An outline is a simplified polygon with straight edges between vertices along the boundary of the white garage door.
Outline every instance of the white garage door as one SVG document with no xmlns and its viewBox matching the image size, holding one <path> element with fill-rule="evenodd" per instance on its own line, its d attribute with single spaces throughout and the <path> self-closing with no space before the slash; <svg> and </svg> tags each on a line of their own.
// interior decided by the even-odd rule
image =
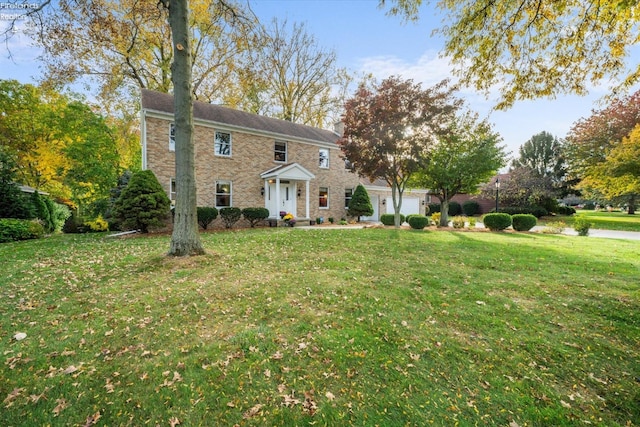
<svg viewBox="0 0 640 427">
<path fill-rule="evenodd" d="M 420 214 L 420 199 L 418 198 L 407 197 L 403 197 L 402 201 L 402 205 L 400 210 L 401 214 L 405 215 L 414 214 Z M 387 213 L 394 213 L 393 206 L 393 202 L 391 196 L 386 199 Z"/>
</svg>

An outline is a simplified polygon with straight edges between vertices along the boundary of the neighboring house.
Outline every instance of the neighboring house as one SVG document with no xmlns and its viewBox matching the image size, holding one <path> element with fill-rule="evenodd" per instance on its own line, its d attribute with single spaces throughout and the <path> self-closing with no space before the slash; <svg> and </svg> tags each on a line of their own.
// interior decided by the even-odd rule
<svg viewBox="0 0 640 427">
<path fill-rule="evenodd" d="M 196 165 L 197 205 L 220 208 L 232 206 L 240 208 L 251 207 L 266 207 L 270 213 L 270 218 L 277 219 L 281 211 L 291 212 L 299 221 L 305 222 L 319 217 L 340 219 L 349 215 L 347 207 L 354 189 L 360 182 L 343 158 L 337 142 L 340 136 L 334 132 L 201 102 L 194 102 L 194 136 Z M 142 89 L 141 117 L 142 167 L 153 171 L 172 201 L 175 201 L 175 145 L 173 119 L 173 96 Z M 370 219 L 377 220 L 380 214 L 394 209 L 387 199 L 391 197 L 390 189 L 383 186 L 367 186 L 376 212 Z M 412 213 L 420 212 L 420 200 L 406 203 L 418 209 Z"/>
</svg>

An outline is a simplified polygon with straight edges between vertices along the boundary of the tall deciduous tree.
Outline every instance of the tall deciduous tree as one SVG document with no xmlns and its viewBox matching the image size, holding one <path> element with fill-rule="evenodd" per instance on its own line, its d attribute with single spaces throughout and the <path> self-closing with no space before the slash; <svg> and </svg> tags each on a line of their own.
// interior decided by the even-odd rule
<svg viewBox="0 0 640 427">
<path fill-rule="evenodd" d="M 613 194 L 603 189 L 613 184 L 611 179 L 615 178 L 614 174 L 607 166 L 607 160 L 613 150 L 623 142 L 640 123 L 640 92 L 611 101 L 609 105 L 602 110 L 594 111 L 590 117 L 581 119 L 573 125 L 566 138 L 566 155 L 570 172 L 582 181 L 577 185 L 588 194 L 607 196 Z M 636 197 L 629 193 L 627 203 L 633 207 L 629 210 L 633 213 Z"/>
<path fill-rule="evenodd" d="M 161 0 L 163 4 L 169 11 L 169 22 L 171 29 L 173 49 L 173 62 L 171 66 L 171 76 L 174 88 L 174 107 L 176 174 L 176 203 L 174 219 L 174 225 L 170 247 L 168 254 L 174 256 L 183 256 L 196 255 L 205 253 L 198 234 L 197 213 L 197 201 L 195 170 L 195 150 L 193 139 L 192 55 L 191 44 L 188 24 L 189 20 L 189 13 L 188 0 Z"/>
<path fill-rule="evenodd" d="M 464 83 L 486 92 L 498 87 L 503 96 L 497 108 L 507 108 L 517 100 L 550 97 L 564 93 L 586 94 L 589 83 L 599 83 L 606 77 L 620 80 L 619 87 L 630 87 L 640 80 L 640 65 L 626 64 L 632 46 L 639 43 L 637 35 L 640 30 L 640 3 L 636 1 L 566 0 L 518 0 L 506 1 L 484 0 L 438 0 L 437 5 L 446 14 L 445 23 L 437 32 L 445 38 L 444 54 L 457 65 L 456 71 Z M 390 2 L 390 13 L 399 14 L 410 19 L 416 19 L 423 0 L 380 0 L 381 7 Z"/>
<path fill-rule="evenodd" d="M 448 223 L 448 211 L 450 199 L 457 194 L 464 193 L 470 194 L 477 193 L 479 184 L 488 181 L 505 162 L 505 156 L 504 147 L 499 145 L 502 139 L 499 135 L 492 130 L 490 124 L 485 121 L 478 121 L 477 115 L 468 113 L 453 120 L 449 123 L 449 131 L 439 137 L 437 142 L 426 150 L 418 172 L 414 175 L 411 181 L 412 185 L 429 189 L 441 202 L 441 210 L 440 225 L 446 227 Z"/>
<path fill-rule="evenodd" d="M 336 55 L 334 51 L 321 48 L 315 38 L 307 32 L 304 24 L 295 23 L 290 26 L 286 20 L 281 21 L 274 19 L 269 27 L 265 29 L 261 37 L 262 45 L 254 54 L 256 70 L 251 81 L 251 89 L 248 93 L 260 98 L 263 113 L 289 121 L 320 127 L 324 125 L 328 116 L 337 109 L 342 107 L 341 100 L 333 92 L 333 88 L 342 87 L 349 83 L 350 79 L 345 70 L 338 67 L 336 63 Z"/>
<path fill-rule="evenodd" d="M 45 65 L 47 81 L 57 86 L 87 80 L 98 85 L 103 99 L 136 98 L 140 87 L 168 93 L 172 90 L 171 68 L 174 52 L 171 45 L 171 32 L 167 25 L 168 10 L 158 6 L 166 1 L 150 0 L 59 0 L 33 14 L 33 34 L 44 53 L 41 59 Z M 236 20 L 240 6 L 229 0 L 192 0 L 188 3 L 191 11 L 187 29 L 192 53 L 193 92 L 197 99 L 208 101 L 221 100 L 220 88 L 234 81 L 231 77 L 237 69 L 246 66 L 248 48 L 253 39 L 252 33 L 255 21 L 251 19 Z M 242 14 L 248 16 L 249 12 L 242 10 Z"/>
<path fill-rule="evenodd" d="M 447 125 L 453 118 L 461 102 L 453 97 L 453 91 L 446 80 L 429 89 L 422 89 L 421 85 L 410 80 L 403 80 L 395 75 L 370 88 L 361 83 L 354 97 L 348 100 L 345 106 L 343 138 L 338 141 L 346 158 L 358 174 L 371 180 L 382 179 L 391 187 L 396 228 L 400 226 L 400 211 L 402 203 L 402 196 L 411 177 L 420 168 L 420 160 L 428 149 L 436 143 L 439 137 L 447 132 Z"/>
</svg>

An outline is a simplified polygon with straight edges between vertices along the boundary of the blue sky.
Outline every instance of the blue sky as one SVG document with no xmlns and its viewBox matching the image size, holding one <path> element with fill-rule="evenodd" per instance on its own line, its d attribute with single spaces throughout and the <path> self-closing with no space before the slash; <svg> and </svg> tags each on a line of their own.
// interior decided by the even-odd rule
<svg viewBox="0 0 640 427">
<path fill-rule="evenodd" d="M 264 23 L 268 23 L 273 17 L 286 18 L 291 22 L 305 22 L 308 31 L 315 36 L 320 46 L 336 50 L 339 65 L 359 74 L 371 73 L 380 80 L 391 75 L 399 75 L 430 86 L 451 75 L 447 59 L 438 57 L 443 44 L 442 40 L 431 36 L 433 29 L 441 24 L 441 15 L 430 6 L 422 7 L 419 23 L 402 23 L 400 18 L 386 16 L 385 11 L 378 8 L 378 0 L 251 0 L 251 7 Z M 467 89 L 459 94 L 466 100 L 469 107 L 484 117 L 490 114 L 489 119 L 503 138 L 508 151 L 517 154 L 518 147 L 536 133 L 547 131 L 560 138 L 564 137 L 574 122 L 580 118 L 589 116 L 593 108 L 601 108 L 595 102 L 606 93 L 604 88 L 594 90 L 588 97 L 562 96 L 555 100 L 543 100 L 520 102 L 506 112 L 491 112 L 493 102 Z M 37 61 L 37 51 L 29 47 L 29 40 L 18 32 L 11 42 L 13 60 L 8 60 L 4 45 L 0 50 L 0 79 L 13 78 L 25 83 L 33 81 L 40 73 Z M 0 29 L 5 26 L 0 21 Z"/>
</svg>

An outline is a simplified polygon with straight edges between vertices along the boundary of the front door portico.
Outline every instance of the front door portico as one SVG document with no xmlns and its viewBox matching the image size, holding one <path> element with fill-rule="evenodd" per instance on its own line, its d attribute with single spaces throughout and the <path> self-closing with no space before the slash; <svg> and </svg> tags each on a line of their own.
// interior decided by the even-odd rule
<svg viewBox="0 0 640 427">
<path fill-rule="evenodd" d="M 304 218 L 309 219 L 309 184 L 310 180 L 316 178 L 313 174 L 297 163 L 293 163 L 276 167 L 261 174 L 261 178 L 264 180 L 265 198 L 265 206 L 269 211 L 270 218 L 278 218 L 281 211 L 292 213 L 295 217 L 299 216 L 298 211 L 297 196 L 301 191 L 303 185 L 305 188 L 305 201 Z"/>
</svg>

